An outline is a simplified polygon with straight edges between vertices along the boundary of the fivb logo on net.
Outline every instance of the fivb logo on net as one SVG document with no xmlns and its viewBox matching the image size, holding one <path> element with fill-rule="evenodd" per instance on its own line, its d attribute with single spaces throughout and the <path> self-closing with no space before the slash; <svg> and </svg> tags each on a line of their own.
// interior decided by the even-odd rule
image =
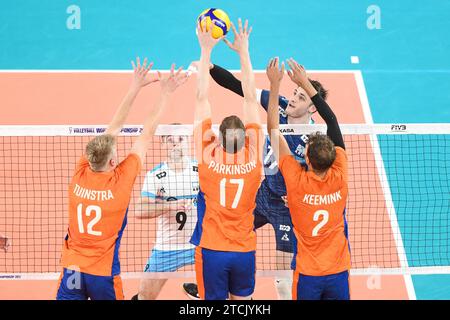
<svg viewBox="0 0 450 320">
<path fill-rule="evenodd" d="M 403 124 L 395 124 L 391 125 L 391 131 L 398 132 L 405 132 L 407 130 L 407 126 Z"/>
</svg>

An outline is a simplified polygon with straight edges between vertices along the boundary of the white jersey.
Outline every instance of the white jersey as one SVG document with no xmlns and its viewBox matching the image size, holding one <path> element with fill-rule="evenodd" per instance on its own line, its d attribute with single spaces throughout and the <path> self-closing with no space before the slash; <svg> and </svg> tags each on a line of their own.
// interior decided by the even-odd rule
<svg viewBox="0 0 450 320">
<path fill-rule="evenodd" d="M 152 170 L 147 173 L 141 193 L 142 197 L 146 197 L 166 201 L 174 201 L 182 199 L 190 199 L 192 202 L 192 208 L 186 212 L 178 211 L 167 212 L 157 217 L 157 234 L 154 249 L 161 250 L 181 250 L 195 248 L 190 242 L 190 240 L 197 221 L 197 197 L 199 189 L 198 166 L 196 161 L 189 159 L 189 165 L 182 171 L 175 171 L 169 168 L 166 163 L 161 163 Z"/>
</svg>

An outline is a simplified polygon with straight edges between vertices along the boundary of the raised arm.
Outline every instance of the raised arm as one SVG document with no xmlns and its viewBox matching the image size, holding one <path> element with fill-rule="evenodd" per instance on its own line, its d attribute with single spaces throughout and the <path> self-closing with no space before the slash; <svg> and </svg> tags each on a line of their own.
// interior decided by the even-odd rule
<svg viewBox="0 0 450 320">
<path fill-rule="evenodd" d="M 284 63 L 279 70 L 279 58 L 274 58 L 270 60 L 266 70 L 267 75 L 270 82 L 270 86 L 269 105 L 267 115 L 267 129 L 270 136 L 271 144 L 275 156 L 278 162 L 283 156 L 292 154 L 284 137 L 279 130 L 278 100 L 280 84 L 285 70 Z"/>
<path fill-rule="evenodd" d="M 214 64 L 212 68 L 210 70 L 210 74 L 217 84 L 241 96 L 242 97 L 244 97 L 244 95 L 241 81 L 234 76 L 231 72 L 219 66 Z"/>
<path fill-rule="evenodd" d="M 196 100 L 195 113 L 195 119 L 194 124 L 196 128 L 199 125 L 206 119 L 211 118 L 211 107 L 208 99 L 209 83 L 209 70 L 211 54 L 213 48 L 218 43 L 220 39 L 214 39 L 212 36 L 212 29 L 208 30 L 202 30 L 200 23 L 197 28 L 197 35 L 201 50 L 201 54 L 198 68 Z"/>
<path fill-rule="evenodd" d="M 242 89 L 244 96 L 244 123 L 255 123 L 260 124 L 261 122 L 258 109 L 259 104 L 257 100 L 255 81 L 249 51 L 249 39 L 252 29 L 248 27 L 248 21 L 246 20 L 243 28 L 241 18 L 238 21 L 238 32 L 233 24 L 230 24 L 234 34 L 234 42 L 232 43 L 225 39 L 224 40 L 225 42 L 230 48 L 238 53 L 240 58 L 242 78 Z"/>
<path fill-rule="evenodd" d="M 107 129 L 106 128 L 105 134 L 109 134 L 115 136 L 119 134 L 125 122 L 134 101 L 142 87 L 154 82 L 158 81 L 158 79 L 147 74 L 153 65 L 153 62 L 147 65 L 147 58 L 145 58 L 143 64 L 141 65 L 139 57 L 136 60 L 136 65 L 132 60 L 132 64 L 134 71 L 133 79 L 129 89 L 126 95 L 123 99 Z"/>
<path fill-rule="evenodd" d="M 345 149 L 345 145 L 343 139 L 337 119 L 334 113 L 330 107 L 322 98 L 311 83 L 309 79 L 303 66 L 299 64 L 294 60 L 290 59 L 288 63 L 291 70 L 288 71 L 288 74 L 293 82 L 302 87 L 307 93 L 310 97 L 316 108 L 320 116 L 323 118 L 327 125 L 327 134 L 336 146 L 340 147 Z"/>
<path fill-rule="evenodd" d="M 181 72 L 183 68 L 179 68 L 175 73 L 175 66 L 173 63 L 169 75 L 164 76 L 158 71 L 158 76 L 161 86 L 161 93 L 154 108 L 149 113 L 145 120 L 143 130 L 140 136 L 136 139 L 130 152 L 137 154 L 143 162 L 151 138 L 155 131 L 161 115 L 164 111 L 168 103 L 171 94 L 181 85 L 187 80 L 187 74 Z"/>
</svg>

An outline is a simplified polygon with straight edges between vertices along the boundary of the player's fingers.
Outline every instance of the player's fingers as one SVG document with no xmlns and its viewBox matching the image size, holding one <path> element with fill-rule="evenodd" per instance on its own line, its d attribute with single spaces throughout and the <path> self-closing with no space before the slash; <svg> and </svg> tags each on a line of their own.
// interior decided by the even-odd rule
<svg viewBox="0 0 450 320">
<path fill-rule="evenodd" d="M 279 57 L 275 57 L 274 62 L 274 68 L 275 66 L 278 70 L 279 62 Z"/>
<path fill-rule="evenodd" d="M 170 76 L 173 76 L 174 74 L 175 65 L 176 64 L 172 63 L 170 71 Z"/>
<path fill-rule="evenodd" d="M 252 27 L 251 25 L 248 31 L 247 35 L 250 36 L 250 35 L 252 31 Z"/>
<path fill-rule="evenodd" d="M 281 64 L 281 70 L 282 76 L 285 72 L 285 65 L 283 61 Z"/>
<path fill-rule="evenodd" d="M 181 67 L 178 68 L 176 73 L 174 74 L 177 76 L 180 74 L 183 69 L 182 65 Z"/>
<path fill-rule="evenodd" d="M 296 70 L 300 71 L 302 70 L 302 66 L 296 61 L 292 58 L 291 59 L 293 64 Z"/>
<path fill-rule="evenodd" d="M 158 80 L 161 80 L 162 78 L 162 76 L 159 70 L 158 72 L 157 70 Z"/>
<path fill-rule="evenodd" d="M 237 31 L 233 22 L 231 22 L 230 25 L 233 32 L 236 38 L 237 34 L 238 35 Z"/>
<path fill-rule="evenodd" d="M 287 71 L 289 77 L 292 79 L 293 77 L 293 72 L 290 70 Z"/>
<path fill-rule="evenodd" d="M 223 40 L 229 48 L 232 48 L 232 43 L 228 40 L 225 38 L 223 38 Z"/>
<path fill-rule="evenodd" d="M 246 34 L 247 34 L 248 22 L 248 21 L 246 18 L 244 25 L 243 33 L 244 32 Z"/>
<path fill-rule="evenodd" d="M 288 58 L 287 62 L 291 70 L 295 70 L 293 69 L 295 68 L 291 60 L 289 59 Z"/>
<path fill-rule="evenodd" d="M 201 22 L 200 21 L 197 25 L 197 35 L 203 33 L 203 30 Z"/>
<path fill-rule="evenodd" d="M 136 59 L 137 65 L 137 67 L 140 71 L 141 66 L 140 62 L 140 58 L 138 56 Z"/>
<path fill-rule="evenodd" d="M 134 71 L 136 70 L 136 66 L 134 62 L 135 61 L 131 61 L 132 67 Z"/>
<path fill-rule="evenodd" d="M 147 57 L 145 57 L 143 63 L 142 67 L 144 71 L 146 69 L 148 61 Z"/>
<path fill-rule="evenodd" d="M 177 86 L 181 86 L 183 84 L 188 80 L 189 76 L 188 74 L 185 74 L 181 76 L 177 83 Z"/>
<path fill-rule="evenodd" d="M 148 67 L 147 65 L 146 73 L 148 73 L 150 71 L 154 64 L 154 62 L 150 62 L 152 63 L 149 63 Z"/>
<path fill-rule="evenodd" d="M 238 26 L 239 34 L 241 34 L 243 30 L 242 29 L 242 21 L 240 17 L 238 20 Z"/>
</svg>

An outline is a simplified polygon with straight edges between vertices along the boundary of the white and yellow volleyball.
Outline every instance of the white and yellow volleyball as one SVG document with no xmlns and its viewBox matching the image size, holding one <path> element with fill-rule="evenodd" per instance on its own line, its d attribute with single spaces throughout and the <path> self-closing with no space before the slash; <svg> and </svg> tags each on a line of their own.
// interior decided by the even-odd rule
<svg viewBox="0 0 450 320">
<path fill-rule="evenodd" d="M 215 8 L 210 8 L 203 11 L 199 16 L 197 20 L 203 30 L 209 30 L 212 26 L 212 34 L 213 38 L 217 39 L 227 34 L 230 28 L 230 20 L 227 14 L 223 10 Z"/>
</svg>

